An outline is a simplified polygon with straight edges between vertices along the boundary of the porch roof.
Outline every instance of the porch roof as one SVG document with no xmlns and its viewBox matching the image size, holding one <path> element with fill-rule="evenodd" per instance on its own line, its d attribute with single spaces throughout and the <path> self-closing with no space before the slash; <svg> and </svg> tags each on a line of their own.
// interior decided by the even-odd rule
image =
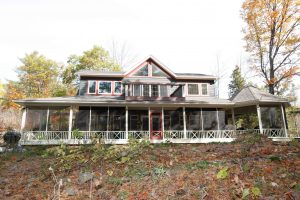
<svg viewBox="0 0 300 200">
<path fill-rule="evenodd" d="M 225 99 L 221 99 L 214 97 L 199 97 L 196 99 L 186 99 L 158 100 L 146 100 L 142 101 L 132 100 L 124 100 L 124 97 L 112 97 L 106 96 L 108 97 L 100 96 L 77 96 L 73 97 L 64 97 L 42 98 L 27 99 L 15 100 L 16 104 L 17 103 L 24 106 L 64 106 L 74 105 L 91 106 L 99 106 L 103 105 L 108 106 L 110 105 L 115 106 L 140 106 L 144 107 L 151 106 L 163 106 L 167 107 L 184 106 L 189 107 L 193 106 L 202 107 L 225 107 L 232 106 L 233 102 Z"/>
<path fill-rule="evenodd" d="M 245 105 L 265 104 L 282 104 L 289 105 L 289 101 L 287 99 L 280 97 L 258 89 L 258 88 L 252 86 L 248 86 L 243 89 L 232 97 L 230 100 L 235 103 L 236 106 Z"/>
</svg>

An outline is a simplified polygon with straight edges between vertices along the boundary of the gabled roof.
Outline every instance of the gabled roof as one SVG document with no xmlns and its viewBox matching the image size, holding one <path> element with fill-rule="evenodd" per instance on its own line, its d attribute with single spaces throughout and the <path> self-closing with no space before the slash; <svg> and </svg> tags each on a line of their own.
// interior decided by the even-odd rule
<svg viewBox="0 0 300 200">
<path fill-rule="evenodd" d="M 246 104 L 253 105 L 259 103 L 282 103 L 289 104 L 289 101 L 286 99 L 269 93 L 261 90 L 257 88 L 252 86 L 248 86 L 243 89 L 232 97 L 230 100 L 237 104 Z"/>
<path fill-rule="evenodd" d="M 82 70 L 76 73 L 80 76 L 91 77 L 125 77 L 129 75 L 146 62 L 150 60 L 156 64 L 164 71 L 173 78 L 181 80 L 187 79 L 191 80 L 196 79 L 196 80 L 200 79 L 207 80 L 215 80 L 217 77 L 210 75 L 201 74 L 197 73 L 175 73 L 160 61 L 156 58 L 154 56 L 150 55 L 145 58 L 140 62 L 125 72 L 112 72 L 104 71 L 86 70 Z"/>
</svg>

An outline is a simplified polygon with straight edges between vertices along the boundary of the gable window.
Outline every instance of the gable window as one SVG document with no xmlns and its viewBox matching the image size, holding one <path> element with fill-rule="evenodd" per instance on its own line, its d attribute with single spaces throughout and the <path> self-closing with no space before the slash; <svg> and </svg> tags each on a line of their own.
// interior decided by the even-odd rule
<svg viewBox="0 0 300 200">
<path fill-rule="evenodd" d="M 88 81 L 88 93 L 91 94 L 96 94 L 96 81 Z"/>
<path fill-rule="evenodd" d="M 115 82 L 114 85 L 114 93 L 117 94 L 121 94 L 122 92 L 122 83 L 120 82 Z"/>
<path fill-rule="evenodd" d="M 188 94 L 191 95 L 199 95 L 199 91 L 198 84 L 188 84 Z"/>
<path fill-rule="evenodd" d="M 206 84 L 201 84 L 202 91 L 202 95 L 208 95 L 208 84 L 204 83 Z"/>
<path fill-rule="evenodd" d="M 111 82 L 109 81 L 100 81 L 99 84 L 99 94 L 111 94 L 112 92 Z"/>
<path fill-rule="evenodd" d="M 134 76 L 148 76 L 149 75 L 148 68 L 148 64 L 147 64 L 141 68 L 132 75 Z"/>
<path fill-rule="evenodd" d="M 168 77 L 168 75 L 158 67 L 158 66 L 153 63 L 152 64 L 152 76 L 159 77 Z"/>
</svg>

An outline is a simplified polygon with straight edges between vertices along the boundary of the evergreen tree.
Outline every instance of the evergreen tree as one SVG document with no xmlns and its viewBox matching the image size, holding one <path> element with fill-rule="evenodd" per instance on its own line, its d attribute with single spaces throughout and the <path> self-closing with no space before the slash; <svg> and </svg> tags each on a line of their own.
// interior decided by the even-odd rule
<svg viewBox="0 0 300 200">
<path fill-rule="evenodd" d="M 231 75 L 231 80 L 228 86 L 229 90 L 229 96 L 230 98 L 235 94 L 240 91 L 245 87 L 245 79 L 242 77 L 240 68 L 238 67 L 240 66 L 236 66 Z"/>
</svg>

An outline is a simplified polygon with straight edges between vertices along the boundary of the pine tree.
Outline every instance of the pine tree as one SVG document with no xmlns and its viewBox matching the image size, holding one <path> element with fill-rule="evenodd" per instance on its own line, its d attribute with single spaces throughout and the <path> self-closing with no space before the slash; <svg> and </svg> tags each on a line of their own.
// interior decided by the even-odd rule
<svg viewBox="0 0 300 200">
<path fill-rule="evenodd" d="M 231 75 L 231 80 L 228 86 L 229 90 L 229 96 L 230 98 L 235 94 L 240 91 L 245 87 L 245 79 L 242 77 L 240 68 L 238 67 L 240 66 L 236 66 Z"/>
</svg>

